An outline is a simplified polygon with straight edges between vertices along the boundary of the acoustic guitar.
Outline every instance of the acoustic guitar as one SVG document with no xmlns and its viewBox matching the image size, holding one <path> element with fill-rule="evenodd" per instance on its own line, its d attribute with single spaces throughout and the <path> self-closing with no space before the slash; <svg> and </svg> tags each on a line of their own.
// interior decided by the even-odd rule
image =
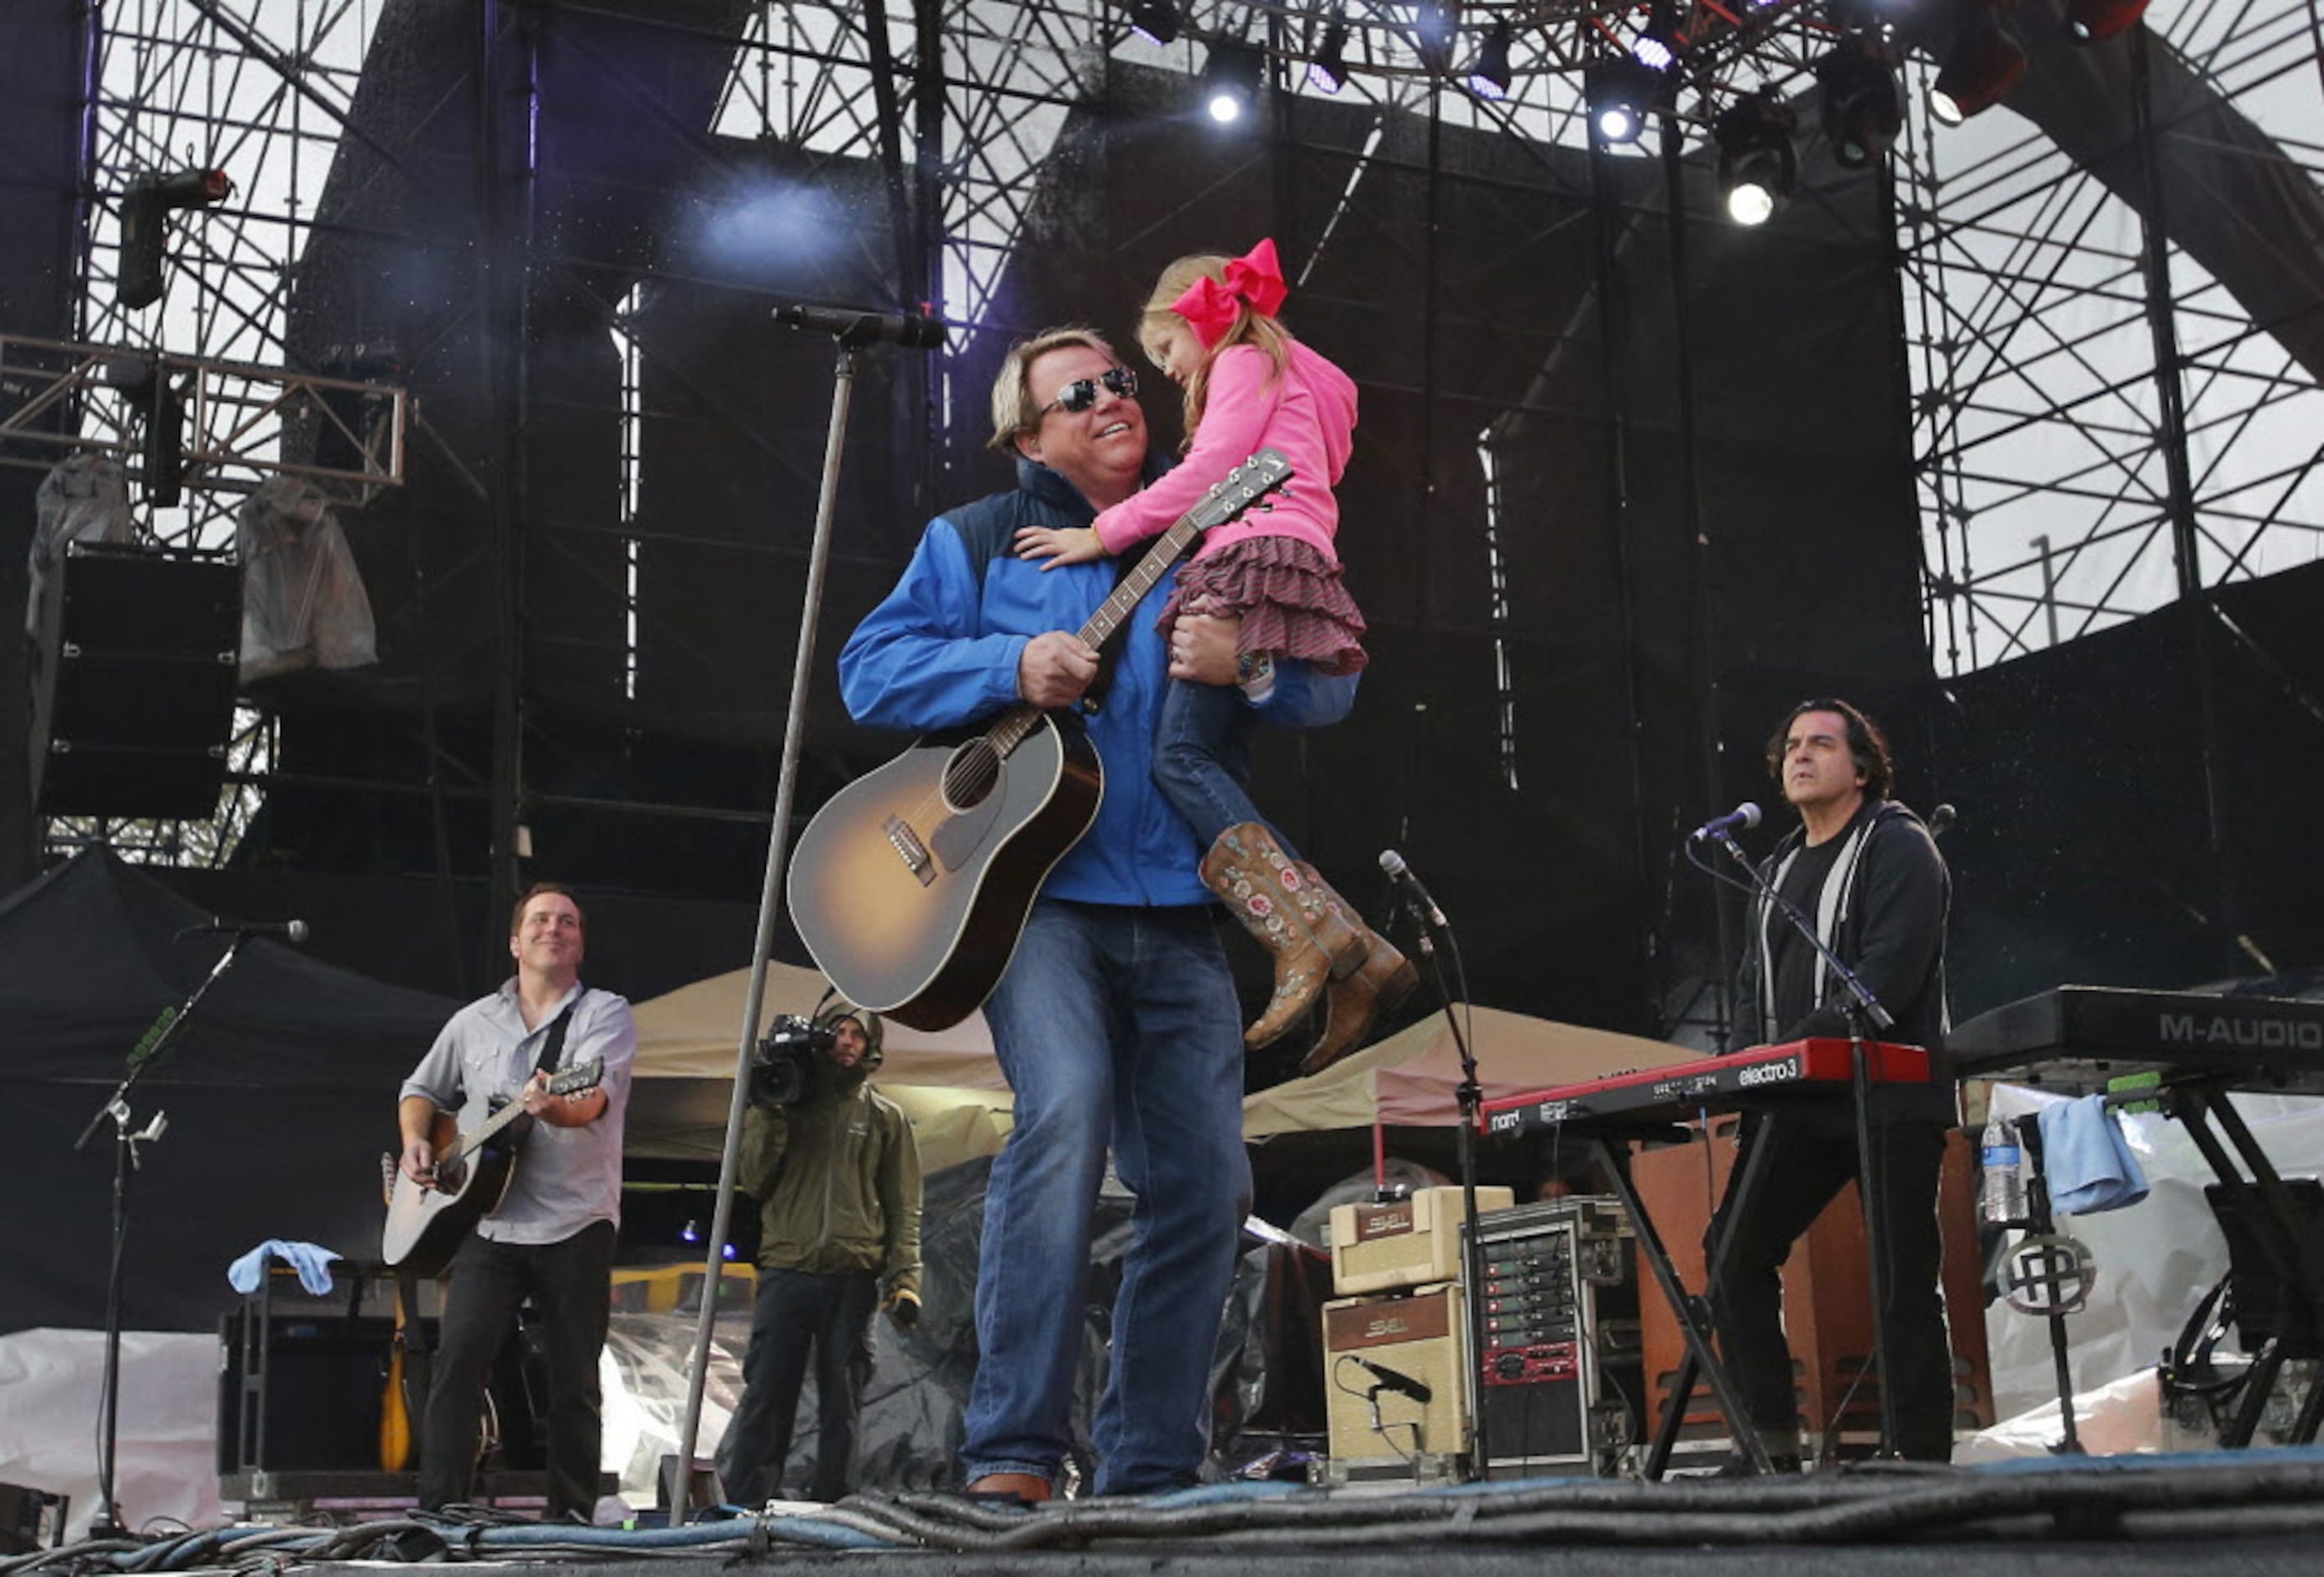
<svg viewBox="0 0 2324 1577">
<path fill-rule="evenodd" d="M 829 799 L 800 835 L 790 862 L 787 888 L 794 922 L 817 966 L 847 1000 L 921 1031 L 946 1028 L 980 1007 L 1004 973 L 1040 884 L 1093 824 L 1102 796 L 1102 766 L 1077 716 L 1019 704 L 971 732 L 930 735 Z M 1292 478 L 1292 467 L 1271 447 L 1253 456 L 1210 490 L 1159 539 L 1078 633 L 1100 650 L 1199 533 L 1232 520 Z"/>
<path fill-rule="evenodd" d="M 390 1267 L 409 1266 L 416 1277 L 435 1276 L 446 1267 L 476 1221 L 497 1207 L 514 1177 L 517 1146 L 514 1135 L 503 1140 L 503 1132 L 525 1113 L 521 1102 L 512 1101 L 466 1130 L 459 1130 L 451 1112 L 438 1113 L 433 1187 L 423 1187 L 395 1168 L 383 1236 L 382 1259 Z M 545 1090 L 558 1097 L 595 1089 L 604 1077 L 602 1058 L 554 1074 Z"/>
</svg>

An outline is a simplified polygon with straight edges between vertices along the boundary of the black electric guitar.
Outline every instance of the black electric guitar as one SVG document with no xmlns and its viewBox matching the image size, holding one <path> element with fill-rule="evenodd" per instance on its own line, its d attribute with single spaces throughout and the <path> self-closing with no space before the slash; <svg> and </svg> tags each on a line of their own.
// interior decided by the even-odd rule
<svg viewBox="0 0 2324 1577">
<path fill-rule="evenodd" d="M 383 1238 L 382 1259 L 389 1268 L 409 1266 L 417 1277 L 434 1276 L 447 1265 L 476 1221 L 498 1206 L 514 1176 L 517 1146 L 514 1137 L 502 1138 L 505 1130 L 526 1113 L 521 1102 L 512 1101 L 465 1131 L 458 1129 L 453 1113 L 440 1111 L 436 1118 L 434 1186 L 425 1188 L 394 1169 Z M 597 1059 L 560 1071 L 550 1077 L 545 1093 L 558 1097 L 594 1089 L 603 1079 L 604 1061 Z"/>
<path fill-rule="evenodd" d="M 937 1030 L 959 1022 L 985 1001 L 1011 958 L 1031 903 L 1049 871 L 1089 829 L 1102 797 L 1102 767 L 1078 719 L 1019 703 L 969 734 L 931 735 L 832 798 L 804 829 L 791 855 L 787 888 L 794 921 L 814 960 L 844 997 L 916 1029 Z M 1256 453 L 1216 485 L 1164 534 L 1080 631 L 1080 639 L 1100 650 L 1198 534 L 1233 519 L 1292 477 L 1292 468 L 1277 450 Z"/>
</svg>

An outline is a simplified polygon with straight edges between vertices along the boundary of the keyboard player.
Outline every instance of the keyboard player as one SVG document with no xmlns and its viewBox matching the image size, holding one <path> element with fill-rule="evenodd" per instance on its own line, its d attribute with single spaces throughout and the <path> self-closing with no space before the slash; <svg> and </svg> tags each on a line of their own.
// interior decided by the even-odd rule
<svg viewBox="0 0 2324 1577">
<path fill-rule="evenodd" d="M 1911 810 L 1888 798 L 1895 771 L 1886 739 L 1868 717 L 1841 699 L 1815 699 L 1795 706 L 1767 743 L 1766 765 L 1801 821 L 1760 867 L 1766 877 L 1866 984 L 1895 1020 L 1881 1038 L 1926 1047 L 1934 1061 L 1928 1083 L 1875 1085 L 1868 1109 L 1883 1219 L 1873 1236 L 1886 1258 L 1888 1365 L 1898 1452 L 1912 1460 L 1949 1461 L 1952 1443 L 1953 1377 L 1940 1285 L 1941 1250 L 1936 1199 L 1946 1131 L 1956 1120 L 1954 1084 L 1941 1058 L 1945 1022 L 1943 961 L 1950 879 L 1928 828 Z M 1794 1244 L 1859 1167 L 1852 1111 L 1844 1098 L 1824 1106 L 1794 1105 L 1746 1116 L 1744 1138 L 1769 1149 L 1711 1299 L 1723 1353 L 1750 1416 L 1777 1468 L 1797 1470 L 1800 1438 L 1789 1350 L 1783 1332 L 1780 1270 Z M 1736 991 L 1735 1047 L 1849 1033 L 1844 989 L 1794 927 L 1762 899 L 1753 904 Z M 1707 1254 L 1729 1213 L 1738 1167 L 1706 1239 Z"/>
</svg>

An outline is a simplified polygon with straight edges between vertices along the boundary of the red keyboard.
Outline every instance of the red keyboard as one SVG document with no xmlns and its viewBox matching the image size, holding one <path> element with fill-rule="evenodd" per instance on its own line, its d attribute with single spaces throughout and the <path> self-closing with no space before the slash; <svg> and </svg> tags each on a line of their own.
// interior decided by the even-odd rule
<svg viewBox="0 0 2324 1577">
<path fill-rule="evenodd" d="M 1838 1038 L 1812 1038 L 1627 1073 L 1488 1102 L 1480 1111 L 1480 1127 L 1490 1135 L 1515 1135 L 1615 1118 L 1636 1126 L 1682 1121 L 1707 1110 L 1722 1111 L 1784 1098 L 1809 1099 L 1843 1093 L 1852 1082 L 1852 1042 Z M 1928 1083 L 1929 1056 L 1922 1047 L 1879 1042 L 1866 1043 L 1868 1075 L 1874 1084 Z"/>
</svg>

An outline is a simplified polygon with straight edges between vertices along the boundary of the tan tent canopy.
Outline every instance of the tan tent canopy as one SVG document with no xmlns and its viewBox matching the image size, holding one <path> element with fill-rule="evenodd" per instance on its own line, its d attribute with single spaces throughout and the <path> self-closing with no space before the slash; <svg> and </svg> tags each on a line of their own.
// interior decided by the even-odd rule
<svg viewBox="0 0 2324 1577">
<path fill-rule="evenodd" d="M 750 972 L 737 970 L 688 985 L 635 1006 L 640 1039 L 625 1140 L 630 1153 L 655 1158 L 717 1161 L 722 1152 Z M 1011 1102 L 981 1015 L 944 1032 L 920 1032 L 890 1022 L 883 1030 L 884 1056 L 873 1083 L 910 1115 L 926 1170 L 997 1152 L 1008 1129 Z M 827 984 L 813 969 L 771 962 L 764 994 L 763 1015 L 813 1013 Z"/>
<path fill-rule="evenodd" d="M 629 1121 L 629 1147 L 634 1154 L 716 1161 L 721 1152 L 749 973 L 735 970 L 637 1005 L 640 1046 Z M 1376 1119 L 1390 1126 L 1451 1126 L 1457 1119 L 1458 1054 L 1443 1016 L 1436 1013 L 1316 1075 L 1277 1086 L 1246 1100 L 1245 1134 L 1254 1141 L 1286 1132 L 1370 1127 Z M 877 1084 L 911 1114 L 927 1169 L 995 1152 L 1008 1130 L 1010 1099 L 981 1014 L 946 1030 L 929 1034 L 889 1023 Z M 1464 1009 L 1488 1101 L 1617 1072 L 1683 1061 L 1691 1054 L 1676 1046 L 1482 1007 Z M 815 970 L 773 963 L 765 992 L 765 1013 L 812 1013 L 826 984 Z"/>
<path fill-rule="evenodd" d="M 1462 1074 L 1457 1047 L 1443 1014 L 1434 1014 L 1310 1077 L 1254 1093 L 1245 1102 L 1245 1136 L 1253 1141 L 1288 1132 L 1370 1127 L 1376 1120 L 1389 1126 L 1453 1126 L 1459 1119 L 1457 1092 Z M 1487 1102 L 1617 1073 L 1685 1061 L 1693 1053 L 1674 1045 L 1487 1008 L 1459 1005 Z"/>
</svg>

